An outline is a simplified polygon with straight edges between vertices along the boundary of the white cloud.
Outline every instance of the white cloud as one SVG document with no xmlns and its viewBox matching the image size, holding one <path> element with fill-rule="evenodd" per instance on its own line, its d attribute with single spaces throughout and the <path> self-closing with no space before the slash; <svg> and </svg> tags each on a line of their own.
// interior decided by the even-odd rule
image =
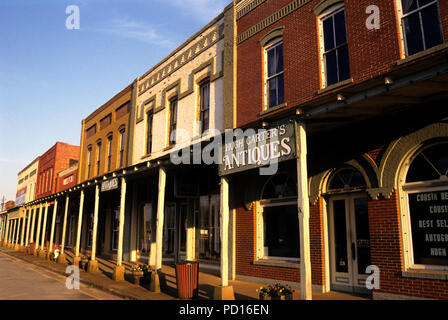
<svg viewBox="0 0 448 320">
<path fill-rule="evenodd" d="M 168 48 L 173 48 L 175 44 L 171 41 L 163 37 L 156 29 L 151 26 L 147 24 L 131 20 L 127 18 L 117 18 L 110 21 L 110 22 L 107 26 L 103 28 L 95 29 L 95 31 L 107 33 L 126 38 L 132 39 L 150 44 Z"/>
</svg>

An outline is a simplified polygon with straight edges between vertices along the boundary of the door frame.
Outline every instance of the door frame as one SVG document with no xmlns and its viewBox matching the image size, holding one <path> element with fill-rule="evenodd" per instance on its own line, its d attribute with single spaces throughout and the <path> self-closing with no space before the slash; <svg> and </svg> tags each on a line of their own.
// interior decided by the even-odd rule
<svg viewBox="0 0 448 320">
<path fill-rule="evenodd" d="M 350 192 L 348 193 L 343 193 L 327 195 L 326 204 L 328 236 L 327 238 L 329 275 L 328 279 L 330 289 L 332 290 L 356 293 L 367 294 L 371 292 L 364 285 L 368 275 L 357 269 L 358 254 L 355 259 L 352 258 L 352 243 L 356 243 L 356 239 L 352 238 L 356 236 L 356 223 L 354 211 L 354 199 L 359 198 L 364 198 L 368 200 L 368 194 L 365 192 Z M 340 279 L 338 284 L 336 277 L 347 277 L 344 273 L 338 273 L 334 270 L 336 265 L 335 263 L 334 228 L 333 200 L 345 200 L 346 218 L 347 259 L 348 264 L 348 283 L 344 284 Z M 354 271 L 358 271 L 356 275 Z M 362 280 L 362 284 L 358 281 Z"/>
</svg>

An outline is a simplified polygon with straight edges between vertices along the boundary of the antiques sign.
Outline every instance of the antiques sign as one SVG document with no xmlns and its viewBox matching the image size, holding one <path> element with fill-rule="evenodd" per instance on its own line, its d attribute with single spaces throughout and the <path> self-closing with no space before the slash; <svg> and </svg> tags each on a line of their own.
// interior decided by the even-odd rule
<svg viewBox="0 0 448 320">
<path fill-rule="evenodd" d="M 103 182 L 102 183 L 101 188 L 101 192 L 103 192 L 113 190 L 118 188 L 118 178 L 117 177 L 110 179 Z"/>
<path fill-rule="evenodd" d="M 294 119 L 284 119 L 268 127 L 256 130 L 252 129 L 248 129 L 231 140 L 227 138 L 223 146 L 221 156 L 221 162 L 219 166 L 219 175 L 222 176 L 245 170 L 267 166 L 271 164 L 296 158 L 297 154 L 296 141 L 296 127 Z"/>
<path fill-rule="evenodd" d="M 448 188 L 447 190 L 419 193 L 413 193 L 408 195 L 409 201 L 409 208 L 411 217 L 412 239 L 414 255 L 414 263 L 418 264 L 441 265 L 448 266 L 448 257 L 447 253 L 448 249 Z"/>
</svg>

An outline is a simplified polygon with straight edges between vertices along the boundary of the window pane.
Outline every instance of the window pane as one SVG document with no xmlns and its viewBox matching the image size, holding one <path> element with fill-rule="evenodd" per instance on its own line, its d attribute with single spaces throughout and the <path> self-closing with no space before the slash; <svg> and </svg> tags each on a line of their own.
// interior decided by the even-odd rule
<svg viewBox="0 0 448 320">
<path fill-rule="evenodd" d="M 278 73 L 282 72 L 284 67 L 283 64 L 283 48 L 282 44 L 280 44 L 275 47 L 276 51 L 276 67 L 277 65 L 276 73 Z"/>
<path fill-rule="evenodd" d="M 278 94 L 277 99 L 277 105 L 284 103 L 284 78 L 283 74 L 282 74 L 277 77 Z"/>
<path fill-rule="evenodd" d="M 345 273 L 348 272 L 347 240 L 346 227 L 346 213 L 345 200 L 334 200 L 333 203 L 334 230 L 335 259 L 336 271 Z"/>
<path fill-rule="evenodd" d="M 421 14 L 424 32 L 425 43 L 426 49 L 428 49 L 440 44 L 443 42 L 442 37 L 440 20 L 439 19 L 439 14 L 437 5 L 431 5 L 421 11 Z"/>
<path fill-rule="evenodd" d="M 277 105 L 277 78 L 274 78 L 268 81 L 269 99 L 269 107 L 272 107 Z"/>
<path fill-rule="evenodd" d="M 336 41 L 336 46 L 338 46 L 347 42 L 346 33 L 345 16 L 345 12 L 344 10 L 339 12 L 334 16 Z"/>
<path fill-rule="evenodd" d="M 405 14 L 416 9 L 417 9 L 417 0 L 402 0 L 402 5 L 403 13 Z"/>
<path fill-rule="evenodd" d="M 282 44 L 279 44 L 269 50 L 268 50 L 267 54 L 268 64 L 268 77 L 274 76 L 275 75 L 283 71 L 283 53 Z"/>
<path fill-rule="evenodd" d="M 327 51 L 332 49 L 335 47 L 335 43 L 333 25 L 333 17 L 330 17 L 323 21 L 323 25 L 324 45 L 324 50 Z"/>
<path fill-rule="evenodd" d="M 337 80 L 342 81 L 348 79 L 350 76 L 349 64 L 348 47 L 347 45 L 344 46 L 339 48 L 338 51 L 338 59 L 339 75 L 339 79 Z"/>
<path fill-rule="evenodd" d="M 327 82 L 327 86 L 331 85 L 338 82 L 337 67 L 337 63 L 336 50 L 332 52 L 325 55 L 326 72 Z"/>
<path fill-rule="evenodd" d="M 268 77 L 270 77 L 275 74 L 276 74 L 275 69 L 276 71 L 275 60 L 275 51 L 274 49 L 270 49 L 267 53 L 268 67 Z"/>
<path fill-rule="evenodd" d="M 424 50 L 420 22 L 419 13 L 414 13 L 408 17 L 403 20 L 405 37 L 406 41 L 408 55 L 412 55 L 423 50 Z"/>
<path fill-rule="evenodd" d="M 438 1 L 436 0 L 419 0 L 419 7 L 421 7 L 425 5 L 430 3 L 434 3 Z"/>
<path fill-rule="evenodd" d="M 297 212 L 297 206 L 279 206 L 275 207 L 268 207 L 264 208 L 263 216 L 264 218 L 264 242 L 265 256 L 274 257 L 299 258 L 300 254 L 299 239 L 299 228 Z"/>
</svg>

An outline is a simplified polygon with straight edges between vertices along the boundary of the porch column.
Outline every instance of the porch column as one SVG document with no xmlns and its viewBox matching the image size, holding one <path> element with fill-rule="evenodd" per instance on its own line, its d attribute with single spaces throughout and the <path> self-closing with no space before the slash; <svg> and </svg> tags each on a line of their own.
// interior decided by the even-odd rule
<svg viewBox="0 0 448 320">
<path fill-rule="evenodd" d="M 75 251 L 75 255 L 73 263 L 75 265 L 79 265 L 80 259 L 79 255 L 80 251 L 80 242 L 81 238 L 82 222 L 83 209 L 84 199 L 84 191 L 85 190 L 81 189 L 80 198 L 79 213 L 78 220 L 77 237 Z"/>
<path fill-rule="evenodd" d="M 64 253 L 65 240 L 66 234 L 66 228 L 68 211 L 69 203 L 69 196 L 67 193 L 66 197 L 64 215 L 62 233 L 61 244 L 60 253 L 57 258 L 57 262 L 60 263 L 65 264 L 66 262 L 66 257 Z"/>
<path fill-rule="evenodd" d="M 13 239 L 14 249 L 18 242 L 19 231 L 20 225 L 20 218 L 13 220 L 15 221 L 14 226 L 14 235 Z"/>
<path fill-rule="evenodd" d="M 309 207 L 308 182 L 307 165 L 307 148 L 305 124 L 299 121 L 298 125 L 297 148 L 298 152 L 297 167 L 298 199 L 297 199 L 299 223 L 300 245 L 300 292 L 302 300 L 312 300 L 311 264 L 310 259 L 310 248 L 309 225 L 309 216 L 310 212 Z"/>
<path fill-rule="evenodd" d="M 9 236 L 10 224 L 10 219 L 9 221 L 7 216 L 6 215 L 5 222 L 6 226 L 4 236 L 5 243 L 7 244 L 9 239 L 8 236 Z"/>
<path fill-rule="evenodd" d="M 35 242 L 35 223 L 37 211 L 37 207 L 35 206 L 34 205 L 32 212 L 31 228 L 30 235 L 29 244 Z"/>
<path fill-rule="evenodd" d="M 166 169 L 161 167 L 160 167 L 159 171 L 158 192 L 157 216 L 156 235 L 156 266 L 155 266 L 157 270 L 161 270 L 162 266 L 162 252 L 163 234 L 165 197 L 166 177 Z"/>
<path fill-rule="evenodd" d="M 58 206 L 58 201 L 59 200 L 55 199 L 53 209 L 53 214 L 51 227 L 50 238 L 49 250 L 48 253 L 51 253 L 53 249 L 54 243 L 53 245 L 54 237 L 54 233 L 56 218 Z"/>
<path fill-rule="evenodd" d="M 95 187 L 95 195 L 94 216 L 93 224 L 92 237 L 91 258 L 91 259 L 88 264 L 88 272 L 99 272 L 98 263 L 96 260 L 96 256 L 97 236 L 98 221 L 99 199 L 99 194 L 100 186 L 98 183 Z"/>
<path fill-rule="evenodd" d="M 37 255 L 37 250 L 39 247 L 40 242 L 39 241 L 41 225 L 42 216 L 43 204 L 41 204 L 39 210 L 39 212 L 37 224 L 37 229 L 35 237 L 36 247 L 35 245 L 34 255 Z"/>
<path fill-rule="evenodd" d="M 25 241 L 24 245 L 26 248 L 29 244 L 29 237 L 31 221 L 32 208 L 30 208 L 28 209 L 26 229 Z"/>
<path fill-rule="evenodd" d="M 45 247 L 45 243 L 46 227 L 47 222 L 48 210 L 49 205 L 47 202 L 45 205 L 45 209 L 44 214 L 42 227 L 41 244 L 41 251 L 43 251 Z"/>
<path fill-rule="evenodd" d="M 118 239 L 117 258 L 117 265 L 114 270 L 113 277 L 114 280 L 124 280 L 124 274 L 125 270 L 123 265 L 122 267 L 123 244 L 124 230 L 125 210 L 126 190 L 126 178 L 122 176 L 121 181 L 121 191 L 120 206 L 119 229 Z"/>
<path fill-rule="evenodd" d="M 221 286 L 214 287 L 214 300 L 234 300 L 233 286 L 229 286 L 228 282 L 229 274 L 229 256 L 228 252 L 229 248 L 229 185 L 227 177 L 222 177 L 220 185 L 220 221 L 221 255 L 220 264 L 221 282 Z"/>
<path fill-rule="evenodd" d="M 25 230 L 26 223 L 27 217 L 27 212 L 25 209 L 25 216 L 26 217 L 22 218 L 22 227 L 20 241 L 20 246 L 22 247 L 24 246 Z"/>
</svg>

